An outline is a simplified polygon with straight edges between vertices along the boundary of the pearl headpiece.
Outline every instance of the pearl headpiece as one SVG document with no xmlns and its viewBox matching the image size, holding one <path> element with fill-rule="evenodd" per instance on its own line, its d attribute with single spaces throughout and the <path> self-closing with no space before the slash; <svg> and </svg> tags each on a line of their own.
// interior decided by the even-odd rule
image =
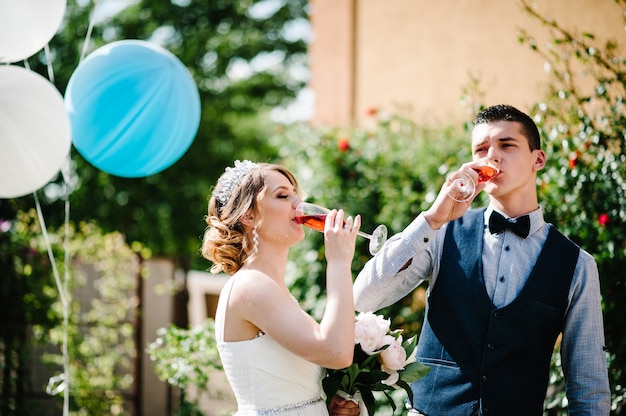
<svg viewBox="0 0 626 416">
<path fill-rule="evenodd" d="M 213 193 L 216 200 L 219 201 L 222 206 L 226 205 L 236 187 L 240 184 L 243 179 L 247 174 L 259 165 L 248 160 L 236 160 L 234 163 L 234 167 L 227 167 L 218 180 L 217 185 Z"/>
</svg>

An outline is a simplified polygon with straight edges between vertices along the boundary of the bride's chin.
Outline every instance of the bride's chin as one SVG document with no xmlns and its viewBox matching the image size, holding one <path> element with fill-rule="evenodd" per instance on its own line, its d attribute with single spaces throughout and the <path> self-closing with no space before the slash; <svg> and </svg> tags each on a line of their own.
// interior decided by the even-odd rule
<svg viewBox="0 0 626 416">
<path fill-rule="evenodd" d="M 286 242 L 290 246 L 292 246 L 298 243 L 304 239 L 305 235 L 305 233 L 303 229 L 299 229 L 299 230 L 293 233 L 291 233 L 287 234 L 282 237 L 282 241 Z"/>
<path fill-rule="evenodd" d="M 301 231 L 298 235 L 296 240 L 295 243 L 299 243 L 301 241 L 305 238 L 305 234 L 304 230 L 301 230 Z"/>
</svg>

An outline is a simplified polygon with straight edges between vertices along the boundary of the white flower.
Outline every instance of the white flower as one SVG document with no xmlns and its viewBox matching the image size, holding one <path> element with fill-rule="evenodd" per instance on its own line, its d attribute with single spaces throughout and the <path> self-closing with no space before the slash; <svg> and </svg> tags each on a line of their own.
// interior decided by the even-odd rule
<svg viewBox="0 0 626 416">
<path fill-rule="evenodd" d="M 384 345 L 383 341 L 386 335 L 388 334 L 390 326 L 390 321 L 379 315 L 376 315 L 372 312 L 364 312 L 366 313 L 361 313 L 356 317 L 355 330 L 355 344 L 360 344 L 363 351 L 369 355 L 371 355 Z"/>
</svg>

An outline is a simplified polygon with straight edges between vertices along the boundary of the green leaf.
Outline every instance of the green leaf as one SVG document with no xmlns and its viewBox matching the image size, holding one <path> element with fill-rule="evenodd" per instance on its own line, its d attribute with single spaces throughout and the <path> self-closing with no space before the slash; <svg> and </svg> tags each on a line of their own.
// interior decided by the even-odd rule
<svg viewBox="0 0 626 416">
<path fill-rule="evenodd" d="M 400 372 L 400 379 L 408 383 L 411 383 L 424 377 L 431 371 L 431 367 L 425 365 L 419 362 L 415 362 L 406 366 L 404 370 Z"/>
<path fill-rule="evenodd" d="M 379 366 L 379 353 L 373 355 L 371 355 L 361 364 L 361 368 L 363 369 L 367 368 L 371 368 L 374 366 Z"/>
<path fill-rule="evenodd" d="M 417 345 L 418 338 L 417 336 L 413 336 L 407 340 L 402 343 L 402 346 L 405 350 L 408 358 L 411 354 L 412 354 L 415 349 Z"/>
<path fill-rule="evenodd" d="M 396 384 L 403 389 L 407 394 L 408 399 L 412 407 L 413 405 L 413 392 L 409 384 L 402 380 L 399 380 Z"/>
<path fill-rule="evenodd" d="M 370 391 L 366 389 L 362 391 L 361 392 L 361 396 L 370 416 L 374 416 L 376 405 L 375 407 L 376 402 L 375 398 L 371 391 Z"/>
<path fill-rule="evenodd" d="M 384 394 L 386 397 L 390 406 L 391 406 L 393 413 L 396 410 L 397 406 L 394 401 L 392 397 L 386 392 L 388 391 L 384 391 Z"/>
</svg>

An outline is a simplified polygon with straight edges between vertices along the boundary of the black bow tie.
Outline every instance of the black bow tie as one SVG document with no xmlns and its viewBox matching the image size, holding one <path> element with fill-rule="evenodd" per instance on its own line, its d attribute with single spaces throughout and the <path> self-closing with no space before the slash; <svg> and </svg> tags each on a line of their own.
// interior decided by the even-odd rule
<svg viewBox="0 0 626 416">
<path fill-rule="evenodd" d="M 489 230 L 492 234 L 496 234 L 510 228 L 510 230 L 522 238 L 526 238 L 528 236 L 530 228 L 530 220 L 528 215 L 523 216 L 514 221 L 507 219 L 499 213 L 495 211 L 493 211 L 490 216 L 489 221 Z"/>
</svg>

